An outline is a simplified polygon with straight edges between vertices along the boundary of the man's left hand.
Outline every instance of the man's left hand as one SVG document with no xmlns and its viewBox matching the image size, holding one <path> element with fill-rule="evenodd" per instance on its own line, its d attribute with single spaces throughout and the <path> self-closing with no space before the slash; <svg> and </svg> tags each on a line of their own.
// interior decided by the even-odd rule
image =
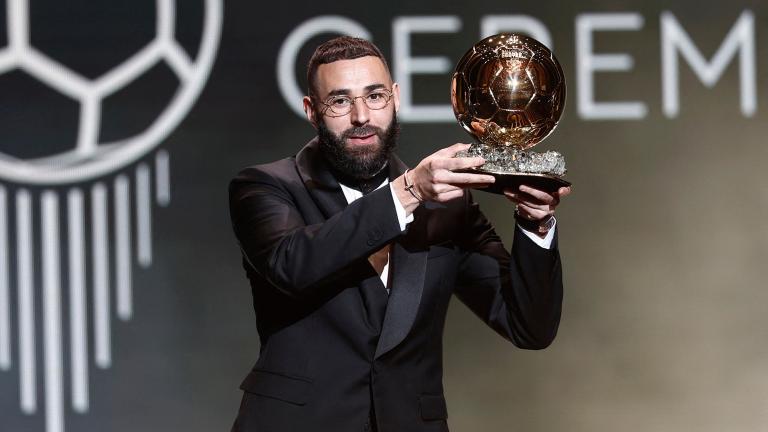
<svg viewBox="0 0 768 432">
<path fill-rule="evenodd" d="M 554 215 L 556 207 L 559 205 L 561 199 L 571 193 L 571 187 L 562 187 L 556 192 L 550 193 L 524 185 L 520 185 L 519 190 L 509 189 L 505 189 L 504 194 L 509 200 L 515 203 L 519 217 L 533 221 L 544 221 Z"/>
</svg>

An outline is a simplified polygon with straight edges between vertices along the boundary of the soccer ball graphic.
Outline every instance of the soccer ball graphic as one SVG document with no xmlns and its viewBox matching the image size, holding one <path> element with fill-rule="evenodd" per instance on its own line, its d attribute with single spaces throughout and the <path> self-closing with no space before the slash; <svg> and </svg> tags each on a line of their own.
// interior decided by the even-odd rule
<svg viewBox="0 0 768 432">
<path fill-rule="evenodd" d="M 452 103 L 455 115 L 464 129 L 482 142 L 492 147 L 512 146 L 523 150 L 533 147 L 549 135 L 557 125 L 564 108 L 566 87 L 563 72 L 558 62 L 548 48 L 532 38 L 514 34 L 502 34 L 489 37 L 477 43 L 465 54 L 456 67 L 451 86 Z"/>
<path fill-rule="evenodd" d="M 5 4 L 7 25 L 4 48 L 0 43 L 0 80 L 12 74 L 24 74 L 25 78 L 64 96 L 76 107 L 76 137 L 61 137 L 71 141 L 57 144 L 54 151 L 27 157 L 13 153 L 21 147 L 11 142 L 7 134 L 0 144 L 0 180 L 33 185 L 63 185 L 90 180 L 118 171 L 147 154 L 174 130 L 194 104 L 206 82 L 213 64 L 220 37 L 222 18 L 222 0 L 201 0 L 203 13 L 199 44 L 193 57 L 177 38 L 177 9 L 188 9 L 183 1 L 175 0 L 156 0 L 153 5 L 155 12 L 155 31 L 148 43 L 110 69 L 94 77 L 87 76 L 36 46 L 35 35 L 41 27 L 33 25 L 30 0 L 7 0 Z M 106 101 L 146 75 L 160 64 L 171 72 L 178 84 L 175 91 L 157 115 L 137 133 L 109 140 L 102 138 L 103 115 Z M 52 134 L 56 132 L 46 124 L 37 124 L 33 133 Z M 102 4 L 94 4 L 94 8 L 115 9 L 119 2 Z M 72 22 L 63 30 L 78 33 L 78 22 Z M 65 7 L 65 2 L 55 2 L 45 8 Z M 98 43 L 100 34 L 88 36 Z M 12 113 L 14 108 L 6 104 L 5 110 Z M 147 3 L 136 1 L 136 7 Z"/>
</svg>

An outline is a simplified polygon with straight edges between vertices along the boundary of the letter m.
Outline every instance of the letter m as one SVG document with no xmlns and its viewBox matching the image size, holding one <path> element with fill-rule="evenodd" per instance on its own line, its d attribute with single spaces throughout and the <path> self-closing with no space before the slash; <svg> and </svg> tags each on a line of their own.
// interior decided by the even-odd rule
<svg viewBox="0 0 768 432">
<path fill-rule="evenodd" d="M 679 111 L 679 78 L 678 51 L 689 64 L 696 75 L 708 88 L 712 88 L 718 81 L 728 65 L 738 53 L 739 57 L 741 113 L 749 118 L 755 114 L 757 102 L 756 89 L 756 73 L 754 31 L 754 17 L 751 11 L 744 10 L 710 61 L 705 59 L 672 13 L 664 11 L 661 16 L 662 72 L 663 112 L 669 118 L 677 117 Z"/>
</svg>

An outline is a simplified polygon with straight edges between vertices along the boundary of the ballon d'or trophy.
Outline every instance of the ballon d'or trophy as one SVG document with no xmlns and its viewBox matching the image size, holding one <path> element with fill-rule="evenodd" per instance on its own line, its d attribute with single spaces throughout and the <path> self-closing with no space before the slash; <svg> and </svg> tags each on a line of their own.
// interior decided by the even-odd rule
<svg viewBox="0 0 768 432">
<path fill-rule="evenodd" d="M 548 136 L 557 126 L 565 105 L 566 85 L 561 66 L 548 48 L 533 38 L 516 34 L 498 34 L 484 39 L 474 45 L 460 60 L 451 81 L 451 101 L 456 118 L 463 128 L 477 140 L 469 149 L 456 155 L 462 157 L 483 157 L 487 162 L 481 167 L 456 171 L 489 174 L 495 177 L 495 183 L 484 190 L 502 194 L 505 187 L 517 190 L 520 184 L 551 192 L 571 184 L 562 178 L 566 171 L 564 158 L 560 153 L 553 151 L 538 153 L 529 150 Z"/>
</svg>

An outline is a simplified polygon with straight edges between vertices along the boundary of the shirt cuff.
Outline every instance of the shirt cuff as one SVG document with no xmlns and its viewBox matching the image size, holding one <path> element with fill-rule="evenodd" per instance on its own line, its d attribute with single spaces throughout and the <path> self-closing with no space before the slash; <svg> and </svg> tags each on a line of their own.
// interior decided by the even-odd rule
<svg viewBox="0 0 768 432">
<path fill-rule="evenodd" d="M 539 246 L 545 249 L 551 249 L 555 231 L 556 225 L 556 219 L 555 223 L 550 230 L 549 230 L 544 238 L 539 237 L 538 235 L 534 233 L 522 228 L 519 224 L 517 225 L 520 230 L 535 243 Z"/>
<path fill-rule="evenodd" d="M 405 231 L 407 224 L 413 221 L 414 217 L 412 213 L 406 216 L 406 211 L 403 206 L 400 202 L 394 189 L 394 185 L 390 181 L 389 186 L 390 190 L 394 203 L 397 216 L 401 231 Z"/>
</svg>

